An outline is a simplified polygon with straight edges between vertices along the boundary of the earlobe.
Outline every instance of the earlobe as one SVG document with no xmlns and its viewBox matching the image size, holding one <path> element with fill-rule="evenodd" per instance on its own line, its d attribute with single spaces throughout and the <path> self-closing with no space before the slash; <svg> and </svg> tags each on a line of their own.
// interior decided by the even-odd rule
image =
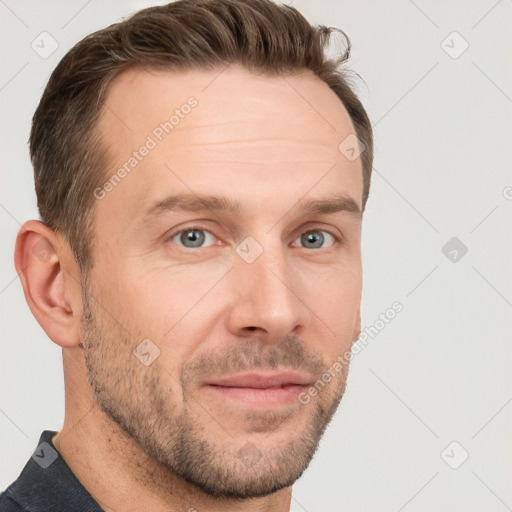
<svg viewBox="0 0 512 512">
<path fill-rule="evenodd" d="M 23 287 L 25 298 L 30 309 L 38 322 L 49 337 L 57 344 L 65 348 L 78 347 L 80 341 L 78 335 L 78 302 L 75 303 L 74 290 L 70 288 L 70 278 L 66 279 L 62 258 L 63 249 L 56 233 L 40 221 L 31 220 L 25 223 L 19 231 L 16 242 L 15 257 L 15 266 Z"/>
</svg>

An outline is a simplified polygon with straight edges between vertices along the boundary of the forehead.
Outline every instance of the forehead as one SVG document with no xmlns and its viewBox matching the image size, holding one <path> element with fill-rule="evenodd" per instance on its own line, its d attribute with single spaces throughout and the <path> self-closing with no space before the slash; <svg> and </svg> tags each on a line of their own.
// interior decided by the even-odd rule
<svg viewBox="0 0 512 512">
<path fill-rule="evenodd" d="M 310 140 L 324 138 L 326 143 L 337 141 L 341 132 L 354 132 L 351 120 L 343 104 L 331 89 L 309 70 L 298 71 L 291 75 L 280 75 L 256 74 L 240 67 L 232 66 L 207 70 L 192 69 L 171 71 L 131 69 L 118 76 L 109 86 L 106 104 L 100 124 L 102 128 L 111 129 L 120 136 L 117 141 L 130 140 L 130 132 L 141 129 L 149 133 L 156 123 L 162 123 L 169 119 L 173 112 L 184 106 L 190 98 L 195 98 L 200 108 L 196 109 L 191 121 L 181 124 L 180 136 L 198 117 L 201 122 L 193 125 L 195 132 L 202 128 L 202 135 L 209 135 L 209 140 L 231 134 L 225 125 L 224 133 L 212 128 L 219 128 L 221 124 L 244 125 L 247 134 L 253 126 L 258 133 L 281 137 L 287 133 L 291 136 L 304 134 L 303 125 L 306 120 L 309 125 L 307 136 Z"/>
<path fill-rule="evenodd" d="M 244 204 L 247 198 L 272 197 L 272 191 L 279 191 L 282 201 L 304 194 L 313 186 L 325 191 L 348 193 L 361 205 L 362 173 L 360 159 L 349 161 L 339 150 L 340 143 L 355 130 L 344 105 L 329 87 L 309 71 L 282 76 L 256 74 L 235 66 L 210 70 L 162 71 L 136 69 L 125 72 L 116 78 L 110 86 L 98 129 L 108 148 L 110 164 L 105 176 L 106 182 L 117 174 L 123 175 L 110 190 L 101 207 L 119 208 L 128 215 L 136 214 L 140 208 L 172 193 L 225 194 L 228 190 Z"/>
</svg>

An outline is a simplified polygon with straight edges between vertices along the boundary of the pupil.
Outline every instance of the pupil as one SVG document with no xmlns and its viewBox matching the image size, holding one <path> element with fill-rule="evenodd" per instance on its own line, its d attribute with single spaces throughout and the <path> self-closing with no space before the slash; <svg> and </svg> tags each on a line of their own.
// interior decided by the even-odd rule
<svg viewBox="0 0 512 512">
<path fill-rule="evenodd" d="M 309 234 L 303 235 L 303 243 L 308 244 L 306 243 L 312 244 L 316 247 L 320 247 L 322 245 L 323 239 L 323 235 L 322 235 L 318 232 L 310 232 Z"/>
<path fill-rule="evenodd" d="M 191 229 L 186 231 L 182 234 L 182 241 L 186 247 L 197 247 L 201 246 L 204 240 L 204 235 L 198 230 Z"/>
</svg>

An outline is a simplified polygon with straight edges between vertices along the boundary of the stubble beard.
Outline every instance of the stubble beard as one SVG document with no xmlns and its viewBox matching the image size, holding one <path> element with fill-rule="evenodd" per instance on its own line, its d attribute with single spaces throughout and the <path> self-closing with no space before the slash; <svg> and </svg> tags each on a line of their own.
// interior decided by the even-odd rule
<svg viewBox="0 0 512 512">
<path fill-rule="evenodd" d="M 193 377 L 216 365 L 224 370 L 239 368 L 247 369 L 276 367 L 280 364 L 290 368 L 306 369 L 319 376 L 326 370 L 324 362 L 316 355 L 306 350 L 303 343 L 296 338 L 288 338 L 281 344 L 270 347 L 264 344 L 242 343 L 226 354 L 205 354 L 184 366 L 178 377 L 167 379 L 172 388 L 161 385 L 161 377 L 167 377 L 166 370 L 154 362 L 150 367 L 143 366 L 134 356 L 132 352 L 139 342 L 127 336 L 118 324 L 89 301 L 91 296 L 83 285 L 84 305 L 81 336 L 89 383 L 93 390 L 95 400 L 102 411 L 131 438 L 136 441 L 143 451 L 163 467 L 210 496 L 237 499 L 245 499 L 265 496 L 292 485 L 305 471 L 317 450 L 320 439 L 338 407 L 345 390 L 348 371 L 348 362 L 338 381 L 333 380 L 308 405 L 301 405 L 299 411 L 309 415 L 307 421 L 300 421 L 301 431 L 293 431 L 294 413 L 273 411 L 246 414 L 243 421 L 252 428 L 244 438 L 229 436 L 230 426 L 226 418 L 214 418 L 218 427 L 227 432 L 226 441 L 219 443 L 219 436 L 210 435 L 204 421 L 212 421 L 204 409 L 209 404 L 201 404 L 201 399 L 189 392 Z M 180 412 L 173 414 L 172 401 L 183 392 L 183 404 Z M 258 442 L 251 442 L 256 431 Z"/>
</svg>

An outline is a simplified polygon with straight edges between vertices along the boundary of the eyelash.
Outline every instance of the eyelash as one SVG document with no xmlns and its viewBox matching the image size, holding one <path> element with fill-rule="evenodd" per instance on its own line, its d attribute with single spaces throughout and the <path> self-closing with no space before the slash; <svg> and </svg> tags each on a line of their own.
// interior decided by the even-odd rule
<svg viewBox="0 0 512 512">
<path fill-rule="evenodd" d="M 328 230 L 319 228 L 313 228 L 301 232 L 295 240 L 304 234 L 308 233 L 312 233 L 318 231 L 327 233 L 332 236 L 334 240 L 331 246 L 325 248 L 309 249 L 313 251 L 328 250 L 332 250 L 341 245 L 343 241 L 342 237 Z M 197 225 L 193 225 L 186 228 L 179 229 L 181 230 L 175 232 L 166 239 L 170 242 L 177 236 L 184 232 L 191 231 L 203 231 L 209 233 L 216 238 L 218 238 L 211 231 L 203 226 Z M 178 246 L 185 250 L 193 250 L 197 251 L 202 249 L 206 249 L 216 244 L 204 247 L 191 248 L 180 245 Z M 299 247 L 303 249 L 307 249 L 309 248 L 303 247 Z"/>
</svg>

